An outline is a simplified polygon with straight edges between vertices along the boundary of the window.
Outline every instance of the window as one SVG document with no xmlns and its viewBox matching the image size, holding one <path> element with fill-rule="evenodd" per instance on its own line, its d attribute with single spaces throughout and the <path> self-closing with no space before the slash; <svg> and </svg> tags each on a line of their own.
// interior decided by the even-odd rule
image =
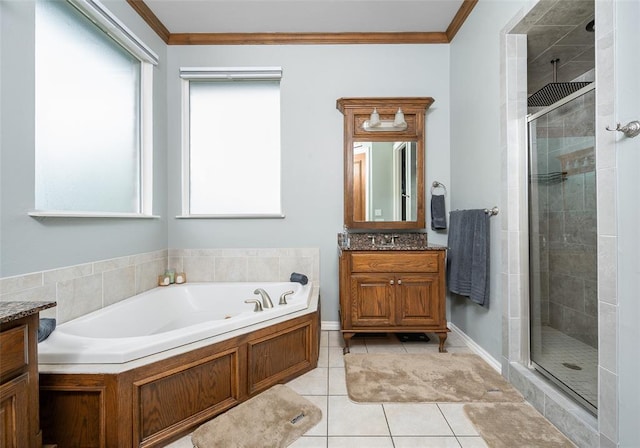
<svg viewBox="0 0 640 448">
<path fill-rule="evenodd" d="M 152 69 L 158 58 L 96 0 L 74 0 L 64 1 L 38 0 L 36 4 L 36 93 L 35 144 L 36 212 L 70 214 L 98 214 L 151 215 L 151 159 Z"/>
<path fill-rule="evenodd" d="M 230 68 L 210 69 L 182 68 L 183 89 L 183 217 L 282 217 L 280 183 L 280 68 L 266 68 L 244 69 Z"/>
</svg>

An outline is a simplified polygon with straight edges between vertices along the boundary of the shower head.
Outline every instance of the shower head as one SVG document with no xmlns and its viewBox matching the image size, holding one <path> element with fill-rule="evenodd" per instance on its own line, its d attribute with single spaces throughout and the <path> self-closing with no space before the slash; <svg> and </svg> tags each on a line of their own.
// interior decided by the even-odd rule
<svg viewBox="0 0 640 448">
<path fill-rule="evenodd" d="M 546 85 L 527 98 L 528 107 L 542 107 L 549 106 L 557 102 L 578 90 L 590 84 L 592 82 L 557 82 L 557 64 L 560 60 L 556 58 L 550 61 L 553 66 L 553 82 Z"/>
</svg>

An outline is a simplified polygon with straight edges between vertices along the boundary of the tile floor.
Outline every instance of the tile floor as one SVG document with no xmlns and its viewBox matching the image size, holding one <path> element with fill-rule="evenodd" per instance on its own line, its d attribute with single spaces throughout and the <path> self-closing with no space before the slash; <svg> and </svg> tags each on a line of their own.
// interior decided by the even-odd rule
<svg viewBox="0 0 640 448">
<path fill-rule="evenodd" d="M 323 413 L 322 421 L 290 446 L 290 448 L 432 448 L 488 448 L 463 412 L 462 403 L 360 404 L 350 401 L 347 395 L 341 335 L 338 331 L 322 331 L 319 363 L 317 368 L 287 383 L 290 388 L 304 396 L 319 407 Z M 405 353 L 438 352 L 437 337 L 432 334 L 429 342 L 400 342 L 393 334 L 352 340 L 351 353 L 376 352 L 401 352 Z M 449 352 L 471 352 L 462 339 L 450 332 L 446 345 Z M 171 448 L 192 448 L 189 435 L 167 446 Z"/>
</svg>

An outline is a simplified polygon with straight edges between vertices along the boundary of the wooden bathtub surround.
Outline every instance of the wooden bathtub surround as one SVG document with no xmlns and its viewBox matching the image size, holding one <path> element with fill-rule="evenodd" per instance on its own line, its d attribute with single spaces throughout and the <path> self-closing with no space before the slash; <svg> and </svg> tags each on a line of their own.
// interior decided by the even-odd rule
<svg viewBox="0 0 640 448">
<path fill-rule="evenodd" d="M 39 322 L 39 311 L 55 306 L 55 302 L 5 302 L 0 311 L 0 448 L 39 448 L 43 445 L 38 404 L 39 398 L 37 350 L 37 338 Z"/>
<path fill-rule="evenodd" d="M 40 403 L 44 443 L 56 443 L 61 448 L 76 446 L 91 447 L 160 447 L 191 432 L 204 422 L 278 383 L 284 383 L 316 367 L 319 353 L 320 309 L 315 312 L 163 360 L 116 374 L 41 374 Z"/>
<path fill-rule="evenodd" d="M 388 251 L 370 250 L 341 250 L 339 264 L 340 286 L 340 310 L 341 330 L 345 344 L 344 352 L 349 353 L 350 339 L 357 333 L 388 332 L 417 333 L 428 332 L 437 334 L 439 338 L 439 352 L 445 352 L 444 345 L 449 331 L 446 318 L 445 263 L 445 250 L 427 250 Z"/>
</svg>

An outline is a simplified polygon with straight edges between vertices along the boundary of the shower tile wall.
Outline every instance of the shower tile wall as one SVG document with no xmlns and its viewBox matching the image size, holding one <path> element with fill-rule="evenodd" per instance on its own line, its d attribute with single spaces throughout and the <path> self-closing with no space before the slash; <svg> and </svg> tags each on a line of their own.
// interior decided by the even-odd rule
<svg viewBox="0 0 640 448">
<path fill-rule="evenodd" d="M 542 323 L 558 330 L 593 347 L 597 347 L 597 255 L 594 138 L 594 93 L 590 92 L 579 99 L 571 102 L 537 119 L 535 136 L 537 175 L 537 194 L 531 194 L 538 203 L 537 235 L 539 244 L 533 271 L 534 279 L 533 285 L 541 299 L 539 310 L 533 310 Z"/>
</svg>

